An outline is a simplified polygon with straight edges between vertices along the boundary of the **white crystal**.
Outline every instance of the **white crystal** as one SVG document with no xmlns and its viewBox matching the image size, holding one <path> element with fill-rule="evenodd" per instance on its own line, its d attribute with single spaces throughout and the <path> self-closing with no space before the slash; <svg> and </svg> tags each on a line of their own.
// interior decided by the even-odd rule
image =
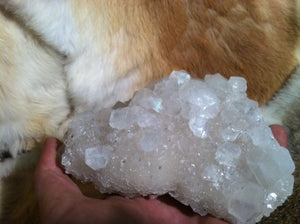
<svg viewBox="0 0 300 224">
<path fill-rule="evenodd" d="M 228 80 L 219 74 L 216 74 L 212 75 L 206 75 L 205 77 L 205 81 L 209 87 L 209 88 L 218 90 L 219 89 L 224 92 L 224 91 L 227 92 L 228 88 Z"/>
<path fill-rule="evenodd" d="M 112 128 L 120 129 L 124 129 L 128 128 L 135 123 L 135 118 L 133 114 L 129 108 L 123 108 L 125 109 L 114 110 L 111 114 L 109 123 Z"/>
<path fill-rule="evenodd" d="M 138 125 L 143 128 L 148 127 L 155 127 L 159 125 L 159 121 L 156 115 L 155 114 L 148 111 L 144 111 L 144 113 L 141 113 L 142 109 L 139 109 L 139 111 L 137 115 L 136 120 Z"/>
<path fill-rule="evenodd" d="M 182 70 L 180 71 L 173 71 L 170 75 L 170 79 L 174 79 L 176 80 L 178 85 L 181 85 L 187 83 L 191 78 L 190 76 L 186 71 Z"/>
<path fill-rule="evenodd" d="M 108 163 L 110 158 L 110 153 L 108 152 L 113 150 L 112 149 L 110 146 L 107 146 L 102 148 L 98 147 L 95 147 L 89 148 L 85 150 L 85 163 L 94 170 L 98 170 L 106 167 Z"/>
<path fill-rule="evenodd" d="M 234 166 L 239 158 L 242 151 L 240 147 L 236 144 L 228 142 L 226 142 L 224 143 L 218 147 L 215 156 L 216 160 L 221 164 L 227 166 Z"/>
<path fill-rule="evenodd" d="M 219 112 L 219 103 L 220 101 L 216 94 L 205 86 L 203 82 L 202 82 L 198 80 L 194 82 L 190 82 L 190 85 L 186 84 L 186 85 L 179 89 L 179 97 L 184 101 L 186 101 L 190 103 L 191 111 L 191 116 L 197 115 L 198 116 L 208 118 L 214 118 Z"/>
<path fill-rule="evenodd" d="M 229 213 L 233 215 L 239 223 L 254 223 L 260 220 L 257 220 L 257 217 L 262 217 L 263 212 L 264 190 L 263 188 L 257 185 L 253 184 L 249 184 L 245 186 L 244 186 L 239 190 L 238 190 L 231 195 L 231 199 L 229 202 Z"/>
<path fill-rule="evenodd" d="M 202 215 L 209 213 L 233 223 L 240 223 L 251 224 L 257 222 L 264 216 L 268 216 L 277 207 L 281 205 L 292 192 L 294 180 L 292 174 L 295 168 L 293 161 L 287 149 L 280 147 L 274 138 L 270 129 L 263 120 L 257 102 L 250 100 L 246 97 L 246 81 L 240 77 L 233 77 L 228 80 L 219 74 L 206 76 L 204 81 L 192 79 L 185 71 L 174 71 L 169 77 L 155 81 L 136 93 L 128 106 L 115 109 L 106 109 L 97 114 L 87 113 L 77 115 L 71 124 L 64 140 L 65 150 L 62 156 L 62 162 L 67 172 L 86 182 L 93 182 L 98 190 L 103 193 L 118 193 L 127 197 L 148 196 L 154 197 L 168 193 L 183 204 L 191 206 L 194 211 Z"/>
<path fill-rule="evenodd" d="M 232 141 L 236 140 L 236 139 L 240 133 L 239 131 L 235 130 L 236 129 L 229 127 L 227 127 L 221 131 L 221 135 L 225 141 Z"/>
<path fill-rule="evenodd" d="M 141 140 L 140 141 L 141 149 L 146 152 L 149 152 L 154 150 L 158 150 L 161 143 L 161 138 L 160 133 L 154 130 L 149 130 L 145 132 Z"/>
<path fill-rule="evenodd" d="M 192 131 L 194 135 L 198 137 L 203 138 L 207 137 L 207 131 L 205 127 L 206 125 L 207 120 L 200 117 L 201 118 L 197 118 L 193 117 L 189 122 L 189 127 L 191 131 Z"/>
<path fill-rule="evenodd" d="M 232 76 L 232 78 L 231 76 L 228 82 L 234 92 L 245 92 L 247 89 L 247 83 L 245 79 L 241 77 L 236 77 Z"/>
</svg>

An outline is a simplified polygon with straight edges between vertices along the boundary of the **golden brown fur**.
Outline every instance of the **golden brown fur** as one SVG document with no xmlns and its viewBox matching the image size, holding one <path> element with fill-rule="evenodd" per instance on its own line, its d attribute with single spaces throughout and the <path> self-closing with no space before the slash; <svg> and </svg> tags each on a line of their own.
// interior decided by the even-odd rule
<svg viewBox="0 0 300 224">
<path fill-rule="evenodd" d="M 1 1 L 0 13 L 0 119 L 1 135 L 12 136 L 13 140 L 5 142 L 0 135 L 0 150 L 11 150 L 12 144 L 18 150 L 10 153 L 15 156 L 20 149 L 32 149 L 35 143 L 42 142 L 45 136 L 52 135 L 62 139 L 71 112 L 81 107 L 86 108 L 85 101 L 90 101 L 89 87 L 103 88 L 101 102 L 94 99 L 87 105 L 92 107 L 105 101 L 127 100 L 134 92 L 152 80 L 168 74 L 173 70 L 185 69 L 194 76 L 202 78 L 206 74 L 220 73 L 226 77 L 234 75 L 246 77 L 248 84 L 248 96 L 262 104 L 266 104 L 283 85 L 299 64 L 297 56 L 299 37 L 299 29 L 296 0 L 182 0 L 130 0 L 126 1 L 118 0 L 80 0 L 76 1 L 66 0 L 59 3 L 71 11 L 71 16 L 67 21 L 74 25 L 76 39 L 55 42 L 46 30 L 53 29 L 37 17 L 33 20 L 26 13 L 25 0 Z M 38 223 L 37 211 L 32 184 L 32 174 L 38 158 L 39 150 L 34 150 L 28 154 L 20 156 L 13 160 L 15 165 L 6 167 L 7 160 L 0 163 L 1 173 L 5 167 L 9 176 L 1 179 L 0 198 L 2 204 L 0 215 L 2 223 Z M 287 208 L 282 210 L 270 220 L 278 220 L 278 223 L 285 223 L 283 219 L 286 213 L 293 220 L 300 218 L 291 209 L 291 202 Z M 299 203 L 299 176 L 295 181 L 296 197 L 290 201 Z M 114 71 L 88 84 L 91 77 L 100 76 L 102 67 L 105 71 Z M 300 123 L 288 122 L 292 130 L 299 131 Z M 87 89 L 80 90 L 74 80 L 79 77 L 81 86 L 87 85 Z M 105 61 L 97 71 L 98 57 Z M 18 125 L 12 131 L 3 124 Z M 298 174 L 299 153 L 295 159 Z M 45 10 L 55 6 L 50 2 Z M 70 43 L 71 49 L 65 49 L 66 43 Z M 14 139 L 20 139 L 16 147 Z M 53 22 L 57 17 L 49 18 Z M 97 195 L 88 191 L 88 195 Z M 27 1 L 33 5 L 40 4 Z"/>
<path fill-rule="evenodd" d="M 206 74 L 220 73 L 227 77 L 234 75 L 246 77 L 249 86 L 248 95 L 262 104 L 267 102 L 282 85 L 296 66 L 298 62 L 295 57 L 298 38 L 298 28 L 297 23 L 295 1 L 271 1 L 265 0 L 243 1 L 234 0 L 222 1 L 175 1 L 171 0 L 157 1 L 144 1 L 136 0 L 127 2 L 120 6 L 120 1 L 88 1 L 88 7 L 86 1 L 77 2 L 74 6 L 75 15 L 80 15 L 78 19 L 80 29 L 87 29 L 86 21 L 90 20 L 100 24 L 105 17 L 104 29 L 98 42 L 106 41 L 109 49 L 118 46 L 118 56 L 115 65 L 119 71 L 123 73 L 133 68 L 139 69 L 143 75 L 142 79 L 152 79 L 169 73 L 173 70 L 185 69 L 194 76 L 202 77 Z M 128 37 L 120 43 L 120 32 Z"/>
</svg>

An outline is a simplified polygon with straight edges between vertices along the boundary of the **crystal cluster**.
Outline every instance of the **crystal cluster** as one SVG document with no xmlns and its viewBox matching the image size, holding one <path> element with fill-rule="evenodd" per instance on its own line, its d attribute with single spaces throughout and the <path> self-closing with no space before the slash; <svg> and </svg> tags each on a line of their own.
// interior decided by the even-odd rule
<svg viewBox="0 0 300 224">
<path fill-rule="evenodd" d="M 89 112 L 77 116 L 70 125 L 69 130 L 65 137 L 65 150 L 62 156 L 62 163 L 66 171 L 83 181 L 93 182 L 98 190 L 103 193 L 117 193 L 127 197 L 146 196 L 156 196 L 168 193 L 183 204 L 191 206 L 193 210 L 201 215 L 210 214 L 234 223 L 256 223 L 264 216 L 268 216 L 277 206 L 281 205 L 292 192 L 294 180 L 292 174 L 295 167 L 288 150 L 280 146 L 274 138 L 270 129 L 263 120 L 257 103 L 247 98 L 246 93 L 246 80 L 240 77 L 232 77 L 228 80 L 219 75 L 206 75 L 205 80 L 192 79 L 185 71 L 174 71 L 170 76 L 154 82 L 137 92 L 128 105 L 123 105 L 113 109 L 105 109 L 96 114 Z"/>
</svg>

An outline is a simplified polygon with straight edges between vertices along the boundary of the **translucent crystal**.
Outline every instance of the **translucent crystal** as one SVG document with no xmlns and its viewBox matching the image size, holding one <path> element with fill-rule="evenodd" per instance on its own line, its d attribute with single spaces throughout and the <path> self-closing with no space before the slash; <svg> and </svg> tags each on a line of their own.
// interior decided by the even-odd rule
<svg viewBox="0 0 300 224">
<path fill-rule="evenodd" d="M 205 127 L 206 125 L 207 120 L 200 117 L 201 118 L 197 118 L 193 117 L 189 122 L 189 126 L 191 131 L 192 131 L 194 135 L 201 138 L 205 138 L 207 135 L 207 131 Z"/>
<path fill-rule="evenodd" d="M 158 111 L 162 110 L 162 99 L 154 96 L 150 93 L 153 91 L 149 90 L 151 89 L 145 88 L 138 92 L 137 92 L 135 96 L 133 101 L 131 101 L 130 105 L 138 105 L 146 109 L 152 109 L 157 112 L 160 112 Z"/>
<path fill-rule="evenodd" d="M 117 193 L 127 197 L 148 196 L 152 198 L 168 193 L 183 204 L 191 206 L 193 210 L 201 215 L 211 214 L 237 224 L 251 224 L 259 221 L 263 216 L 267 216 L 285 201 L 292 192 L 294 180 L 292 174 L 295 168 L 293 161 L 287 149 L 281 147 L 274 138 L 270 129 L 263 120 L 257 102 L 246 98 L 246 80 L 240 77 L 232 77 L 228 80 L 219 74 L 206 76 L 204 81 L 193 79 L 184 71 L 175 71 L 168 77 L 155 81 L 137 92 L 127 106 L 123 105 L 103 110 L 96 114 L 89 112 L 77 115 L 71 123 L 68 131 L 64 139 L 65 149 L 61 161 L 67 172 L 85 182 L 93 182 L 98 190 L 103 193 Z"/>
<path fill-rule="evenodd" d="M 125 109 L 114 110 L 111 114 L 109 123 L 112 128 L 121 129 L 125 129 L 130 127 L 135 122 L 135 118 L 131 112 L 131 110 L 127 108 L 123 108 Z"/>
<path fill-rule="evenodd" d="M 110 157 L 110 151 L 112 151 L 112 148 L 109 146 L 107 146 L 102 148 L 98 147 L 89 148 L 85 150 L 85 163 L 94 170 L 98 170 L 104 168 L 108 164 Z"/>
<path fill-rule="evenodd" d="M 149 130 L 145 132 L 141 140 L 140 141 L 141 149 L 144 151 L 149 152 L 154 150 L 158 150 L 161 143 L 161 138 L 160 133 L 154 130 Z"/>
<path fill-rule="evenodd" d="M 141 109 L 138 109 L 136 116 L 136 120 L 138 125 L 143 128 L 144 127 L 155 127 L 159 125 L 159 120 L 155 113 L 153 113 L 149 111 L 144 111 L 144 113 L 140 113 L 144 110 Z"/>
<path fill-rule="evenodd" d="M 219 89 L 224 92 L 225 91 L 228 89 L 228 80 L 219 74 L 214 74 L 212 75 L 206 75 L 205 77 L 205 81 L 209 87 L 209 88 L 218 90 Z"/>
<path fill-rule="evenodd" d="M 221 130 L 221 133 L 220 133 L 224 140 L 227 141 L 232 141 L 236 140 L 236 139 L 240 133 L 239 131 L 235 130 L 236 129 L 229 127 L 224 128 L 226 129 Z"/>
<path fill-rule="evenodd" d="M 240 147 L 236 144 L 228 142 L 226 142 L 218 147 L 216 152 L 215 157 L 218 162 L 223 165 L 230 166 L 234 166 L 238 159 L 239 159 L 241 152 L 242 152 Z"/>
<path fill-rule="evenodd" d="M 186 83 L 191 79 L 190 75 L 185 71 L 184 70 L 180 71 L 173 71 L 170 75 L 170 79 L 174 79 L 176 80 L 178 85 L 181 85 Z"/>
<path fill-rule="evenodd" d="M 263 212 L 264 190 L 263 188 L 257 185 L 253 184 L 249 184 L 242 187 L 231 195 L 231 199 L 229 202 L 229 213 L 233 215 L 238 223 L 254 223 L 260 220 L 257 220 L 257 217 L 262 217 Z"/>
<path fill-rule="evenodd" d="M 228 82 L 234 92 L 245 92 L 247 89 L 247 83 L 245 79 L 241 77 L 230 77 L 229 81 Z"/>
</svg>

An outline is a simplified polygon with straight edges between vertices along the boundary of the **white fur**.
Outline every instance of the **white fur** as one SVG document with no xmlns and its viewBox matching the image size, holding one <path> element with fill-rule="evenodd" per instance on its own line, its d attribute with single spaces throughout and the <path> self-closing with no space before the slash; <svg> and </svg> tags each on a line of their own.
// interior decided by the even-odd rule
<svg viewBox="0 0 300 224">
<path fill-rule="evenodd" d="M 68 1 L 62 0 L 39 0 L 35 1 L 29 0 L 12 0 L 8 1 L 2 1 L 1 4 L 5 6 L 9 9 L 12 8 L 15 13 L 18 14 L 25 23 L 27 25 L 37 32 L 38 35 L 41 35 L 44 40 L 61 52 L 65 54 L 75 54 L 76 50 L 79 45 L 79 38 L 76 25 L 72 14 L 72 10 Z"/>
<path fill-rule="evenodd" d="M 2 178 L 7 176 L 12 173 L 12 172 L 16 166 L 16 163 L 17 165 L 19 159 L 13 158 L 15 159 L 8 159 L 3 162 L 1 162 L 0 168 L 1 166 L 0 173 L 0 189 L 1 187 L 1 180 Z M 0 197 L 1 199 L 1 194 Z"/>
<path fill-rule="evenodd" d="M 88 52 L 82 54 L 68 66 L 66 66 L 66 71 L 69 83 L 70 92 L 74 100 L 76 106 L 76 110 L 81 112 L 89 108 L 96 110 L 114 105 L 118 101 L 125 101 L 130 99 L 135 89 L 134 86 L 134 82 L 138 80 L 139 72 L 136 70 L 131 70 L 123 77 L 118 78 L 117 72 L 112 65 L 115 59 L 114 54 L 102 55 L 98 52 L 96 57 L 92 52 Z"/>
<path fill-rule="evenodd" d="M 3 40 L 0 44 L 0 134 L 0 150 L 9 150 L 14 158 L 20 150 L 31 146 L 30 144 L 45 137 L 40 135 L 52 135 L 60 137 L 64 131 L 60 128 L 70 111 L 69 105 L 66 93 L 66 85 L 63 73 L 62 57 L 46 46 L 36 42 L 30 34 L 22 30 L 14 21 L 10 21 L 0 13 L 0 28 L 2 32 L 0 36 Z M 1 164 L 0 169 L 4 169 Z"/>
<path fill-rule="evenodd" d="M 278 124 L 283 125 L 284 120 L 290 109 L 294 107 L 291 106 L 296 102 L 299 102 L 300 96 L 300 90 L 299 92 L 300 84 L 300 68 L 298 68 L 295 72 L 289 79 L 285 85 L 275 96 L 267 105 L 261 107 L 265 121 L 269 124 Z"/>
<path fill-rule="evenodd" d="M 116 71 L 114 67 L 114 63 L 118 56 L 117 53 L 107 47 L 109 41 L 114 41 L 114 46 L 125 44 L 128 38 L 123 30 L 114 36 L 114 40 L 109 40 L 106 34 L 109 32 L 109 26 L 103 22 L 100 14 L 97 21 L 88 21 L 92 19 L 87 16 L 84 20 L 85 26 L 80 28 L 87 31 L 79 33 L 77 25 L 74 19 L 76 16 L 72 14 L 72 8 L 68 1 L 52 0 L 53 1 L 45 0 L 34 1 L 28 0 L 11 0 L 6 2 L 5 6 L 20 15 L 24 21 L 48 43 L 67 56 L 67 64 L 65 67 L 66 78 L 69 86 L 69 92 L 75 106 L 75 110 L 82 111 L 88 108 L 99 109 L 106 107 L 111 106 L 118 101 L 125 101 L 130 99 L 137 88 L 139 72 L 135 69 L 129 69 L 125 71 Z M 100 35 L 93 30 L 96 28 L 101 30 Z M 92 24 L 98 24 L 97 28 Z"/>
<path fill-rule="evenodd" d="M 125 101 L 131 98 L 139 83 L 139 70 L 129 63 L 120 70 L 115 69 L 114 64 L 118 56 L 118 47 L 113 50 L 107 47 L 106 41 L 115 46 L 126 46 L 126 32 L 120 31 L 114 35 L 113 39 L 108 40 L 104 30 L 102 35 L 96 37 L 92 35 L 95 27 L 93 25 L 85 27 L 89 36 L 82 32 L 80 38 L 74 20 L 75 16 L 73 15 L 68 1 L 48 0 L 31 1 L 27 0 L 10 0 L 1 3 L 21 17 L 22 21 L 27 25 L 47 43 L 66 56 L 66 61 L 58 54 L 44 46 L 40 46 L 29 36 L 24 38 L 26 32 L 21 29 L 13 22 L 6 22 L 4 30 L 11 32 L 2 38 L 14 37 L 13 43 L 19 43 L 2 54 L 2 62 L 0 56 L 0 64 L 5 63 L 3 57 L 7 57 L 13 64 L 17 64 L 13 70 L 6 72 L 6 77 L 2 76 L 2 83 L 6 82 L 7 88 L 2 92 L 11 94 L 6 95 L 0 94 L 0 150 L 8 150 L 14 158 L 21 149 L 31 148 L 35 142 L 44 138 L 41 134 L 62 138 L 67 125 L 67 118 L 70 111 L 67 93 L 71 99 L 75 110 L 80 112 L 92 108 L 96 110 L 113 105 L 118 101 Z M 7 174 L 8 170 L 4 163 L 0 166 L 3 171 L 1 175 Z M 44 124 L 34 123 L 35 118 L 39 121 L 44 121 Z M 85 21 L 89 24 L 93 24 L 93 21 Z M 109 27 L 101 23 L 100 27 Z M 7 47 L 5 42 L 1 48 Z M 103 20 L 99 19 L 99 23 Z"/>
</svg>

